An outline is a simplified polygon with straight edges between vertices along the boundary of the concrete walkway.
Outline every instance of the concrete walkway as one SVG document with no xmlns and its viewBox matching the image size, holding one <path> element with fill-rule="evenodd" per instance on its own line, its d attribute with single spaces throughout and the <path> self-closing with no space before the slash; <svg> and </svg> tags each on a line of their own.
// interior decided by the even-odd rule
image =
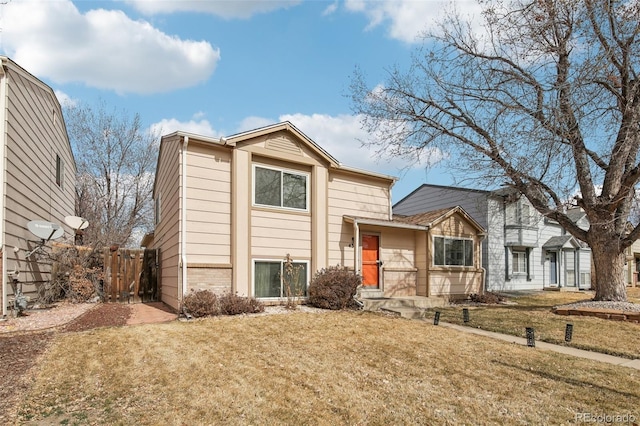
<svg viewBox="0 0 640 426">
<path fill-rule="evenodd" d="M 535 347 L 540 349 L 552 351 L 568 355 L 602 362 L 636 369 L 640 371 L 640 359 L 633 360 L 596 352 L 583 350 L 575 348 L 538 341 L 535 341 Z M 526 346 L 528 341 L 524 338 L 498 333 L 475 328 L 457 325 L 449 323 L 439 322 L 439 326 L 445 327 L 468 333 L 492 338 L 508 342 Z"/>
<path fill-rule="evenodd" d="M 131 311 L 131 315 L 127 321 L 127 325 L 148 324 L 169 322 L 177 319 L 178 315 L 170 310 L 166 305 L 161 302 L 153 302 L 149 303 L 136 303 L 130 305 Z"/>
</svg>

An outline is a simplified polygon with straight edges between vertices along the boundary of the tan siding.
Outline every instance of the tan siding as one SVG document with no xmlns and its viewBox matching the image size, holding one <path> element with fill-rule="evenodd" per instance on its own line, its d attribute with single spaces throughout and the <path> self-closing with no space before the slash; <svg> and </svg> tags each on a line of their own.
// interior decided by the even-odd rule
<svg viewBox="0 0 640 426">
<path fill-rule="evenodd" d="M 432 231 L 433 235 L 451 236 L 471 238 L 471 237 L 475 236 L 476 232 L 474 228 L 457 215 L 452 215 L 452 216 L 433 226 Z"/>
<path fill-rule="evenodd" d="M 65 228 L 65 239 L 71 240 L 71 230 L 64 224 L 64 217 L 74 214 L 75 180 L 75 166 L 60 107 L 52 90 L 19 68 L 9 63 L 7 73 L 6 147 L 5 198 L 5 245 L 22 249 L 15 255 L 13 250 L 7 252 L 7 269 L 17 269 L 21 271 L 20 279 L 26 286 L 22 289 L 27 293 L 35 290 L 34 284 L 49 280 L 49 266 L 44 262 L 26 261 L 24 257 L 25 251 L 33 248 L 37 239 L 27 230 L 27 223 L 31 220 L 44 220 L 57 223 Z M 59 187 L 56 183 L 56 154 L 64 161 L 63 187 Z"/>
<path fill-rule="evenodd" d="M 377 219 L 389 219 L 389 205 L 390 199 L 389 182 L 375 179 L 367 179 L 349 174 L 330 171 L 328 187 L 328 229 L 329 265 L 340 264 L 346 266 L 353 266 L 353 251 L 346 248 L 350 244 L 353 233 L 353 226 L 343 222 L 343 215 L 347 215 Z"/>
<path fill-rule="evenodd" d="M 285 131 L 280 131 L 272 134 L 259 137 L 239 143 L 238 148 L 267 158 L 272 158 L 278 160 L 284 160 L 290 163 L 303 163 L 309 165 L 323 164 L 324 162 L 315 152 L 307 147 L 303 142 L 293 135 Z"/>
<path fill-rule="evenodd" d="M 155 197 L 160 197 L 161 203 L 161 220 L 156 226 L 154 235 L 153 248 L 159 248 L 161 259 L 161 297 L 164 302 L 175 309 L 179 309 L 178 288 L 180 280 L 179 273 L 179 264 L 180 196 L 180 150 L 181 142 L 176 138 L 171 140 L 163 140 L 156 175 Z"/>
<path fill-rule="evenodd" d="M 482 292 L 482 270 L 480 266 L 481 259 L 480 252 L 480 241 L 475 228 L 460 215 L 457 213 L 432 226 L 428 243 L 430 247 L 428 261 L 429 269 L 428 274 L 429 296 L 440 296 L 444 295 L 461 296 Z M 474 267 L 438 266 L 433 265 L 433 236 L 468 238 L 474 240 Z"/>
<path fill-rule="evenodd" d="M 283 258 L 288 252 L 296 260 L 311 259 L 311 215 L 257 209 L 253 209 L 251 220 L 251 252 L 253 258 Z"/>
<path fill-rule="evenodd" d="M 231 153 L 225 149 L 218 149 L 193 143 L 189 144 L 187 161 L 188 168 L 187 183 L 187 250 L 189 262 L 231 263 Z"/>
<path fill-rule="evenodd" d="M 419 296 L 427 296 L 428 269 L 427 242 L 427 232 L 416 232 L 416 267 L 418 270 L 416 279 L 417 283 L 416 294 Z"/>
<path fill-rule="evenodd" d="M 443 271 L 433 270 L 430 274 L 430 286 L 431 296 L 452 295 L 467 295 L 481 292 L 481 273 L 477 271 L 470 271 L 466 272 L 450 270 L 451 271 Z"/>
<path fill-rule="evenodd" d="M 415 242 L 414 231 L 410 230 L 396 229 L 386 229 L 381 236 L 381 253 L 380 255 L 385 267 L 390 268 L 415 268 Z"/>
</svg>

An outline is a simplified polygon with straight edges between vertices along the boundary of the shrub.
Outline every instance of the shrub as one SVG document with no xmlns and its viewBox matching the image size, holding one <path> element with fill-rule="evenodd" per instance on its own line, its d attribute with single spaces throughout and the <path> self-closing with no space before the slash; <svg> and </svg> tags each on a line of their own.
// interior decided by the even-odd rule
<svg viewBox="0 0 640 426">
<path fill-rule="evenodd" d="M 226 294 L 219 296 L 209 290 L 192 291 L 183 299 L 183 308 L 194 317 L 199 317 L 223 315 L 235 315 L 247 313 L 258 313 L 264 311 L 264 305 L 260 302 L 253 298 L 239 296 L 236 294 Z"/>
<path fill-rule="evenodd" d="M 252 297 L 242 297 L 235 294 L 228 293 L 220 297 L 218 301 L 219 305 L 219 313 L 222 315 L 235 315 L 249 313 L 257 313 L 265 311 L 264 304 Z"/>
<path fill-rule="evenodd" d="M 355 295 L 358 287 L 361 283 L 361 277 L 346 268 L 336 266 L 323 269 L 315 273 L 309 287 L 309 294 L 308 303 L 313 306 L 325 309 L 337 310 L 342 309 L 353 308 L 357 306 L 354 300 Z"/>
<path fill-rule="evenodd" d="M 194 291 L 192 290 L 183 300 L 183 307 L 194 317 L 200 317 L 218 315 L 218 305 L 217 296 L 211 290 L 204 290 Z"/>
<path fill-rule="evenodd" d="M 503 301 L 504 297 L 496 293 L 488 292 L 483 293 L 485 294 L 471 294 L 470 297 L 471 302 L 475 303 L 486 304 L 497 304 Z"/>
</svg>

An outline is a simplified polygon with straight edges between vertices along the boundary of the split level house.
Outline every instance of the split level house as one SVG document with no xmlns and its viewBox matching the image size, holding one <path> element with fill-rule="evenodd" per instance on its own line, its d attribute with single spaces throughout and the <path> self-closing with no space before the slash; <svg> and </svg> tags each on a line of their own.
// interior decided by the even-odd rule
<svg viewBox="0 0 640 426">
<path fill-rule="evenodd" d="M 391 191 L 395 178 L 344 166 L 288 121 L 222 138 L 215 138 L 182 132 L 162 136 L 153 193 L 156 209 L 155 231 L 143 238 L 143 246 L 156 250 L 159 267 L 158 277 L 161 300 L 178 310 L 183 297 L 191 291 L 209 289 L 219 294 L 227 292 L 276 303 L 286 297 L 290 288 L 298 296 L 306 297 L 308 285 L 316 271 L 332 266 L 346 267 L 363 276 L 363 294 L 393 296 L 462 296 L 482 291 L 481 242 L 485 230 L 460 207 L 452 207 L 416 216 L 392 217 Z M 294 279 L 282 271 L 289 255 L 297 272 Z"/>
<path fill-rule="evenodd" d="M 30 253 L 42 242 L 28 230 L 27 223 L 36 220 L 59 224 L 71 236 L 73 231 L 64 224 L 64 218 L 74 214 L 75 194 L 75 164 L 60 105 L 52 89 L 7 57 L 0 56 L 0 189 L 2 193 L 0 197 L 0 260 L 2 272 L 2 290 L 0 294 L 0 303 L 2 307 L 2 316 L 6 316 L 14 294 L 14 279 L 18 279 L 24 295 L 35 295 L 50 278 L 50 263 L 40 261 L 37 253 Z"/>
<path fill-rule="evenodd" d="M 591 289 L 591 252 L 588 246 L 567 233 L 557 222 L 547 219 L 537 212 L 525 197 L 507 189 L 489 191 L 428 184 L 423 184 L 394 205 L 393 210 L 396 214 L 414 215 L 426 210 L 454 204 L 462 206 L 488 233 L 483 243 L 483 267 L 486 271 L 486 291 L 499 291 L 540 290 L 546 288 L 562 288 Z M 579 208 L 568 210 L 568 216 L 584 230 L 589 226 L 585 213 Z"/>
</svg>

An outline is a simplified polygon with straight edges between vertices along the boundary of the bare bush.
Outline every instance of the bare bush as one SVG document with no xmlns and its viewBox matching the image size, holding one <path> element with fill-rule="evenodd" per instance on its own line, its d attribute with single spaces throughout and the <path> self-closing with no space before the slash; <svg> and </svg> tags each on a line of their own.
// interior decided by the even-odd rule
<svg viewBox="0 0 640 426">
<path fill-rule="evenodd" d="M 195 317 L 201 317 L 223 315 L 234 315 L 250 313 L 258 313 L 264 311 L 264 305 L 259 301 L 251 297 L 242 297 L 235 294 L 229 293 L 219 296 L 209 290 L 200 290 L 198 291 L 193 291 L 186 296 L 183 301 L 183 306 L 189 314 Z"/>
<path fill-rule="evenodd" d="M 318 308 L 337 310 L 351 308 L 355 308 L 357 305 L 354 300 L 357 289 L 362 280 L 360 276 L 351 271 L 346 268 L 337 266 L 319 270 L 314 276 L 309 287 L 309 298 L 308 303 Z"/>
</svg>

